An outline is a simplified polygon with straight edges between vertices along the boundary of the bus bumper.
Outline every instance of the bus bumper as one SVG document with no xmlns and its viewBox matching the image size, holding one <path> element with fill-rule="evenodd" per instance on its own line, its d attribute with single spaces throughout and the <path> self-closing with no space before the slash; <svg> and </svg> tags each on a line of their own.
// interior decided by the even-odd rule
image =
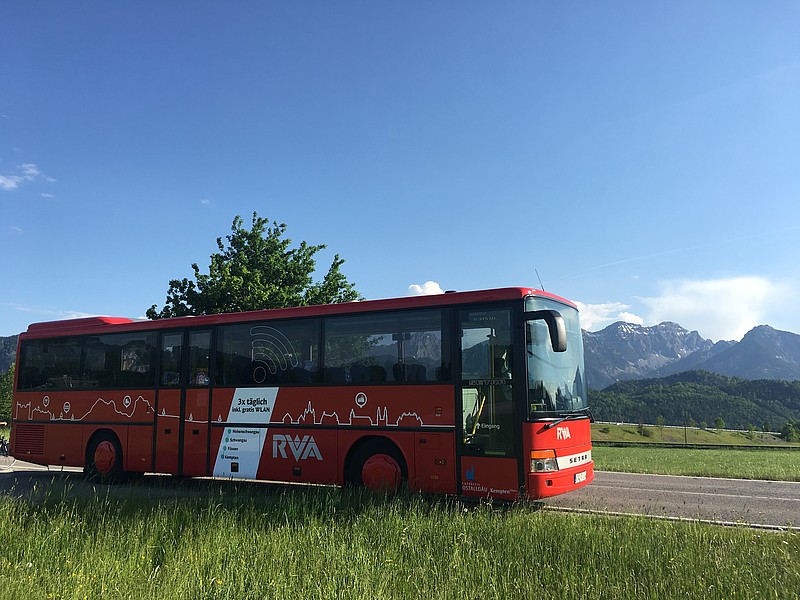
<svg viewBox="0 0 800 600">
<path fill-rule="evenodd" d="M 529 473 L 527 477 L 526 494 L 529 499 L 541 499 L 569 492 L 584 486 L 594 480 L 594 465 L 593 461 L 575 468 L 549 472 Z"/>
</svg>

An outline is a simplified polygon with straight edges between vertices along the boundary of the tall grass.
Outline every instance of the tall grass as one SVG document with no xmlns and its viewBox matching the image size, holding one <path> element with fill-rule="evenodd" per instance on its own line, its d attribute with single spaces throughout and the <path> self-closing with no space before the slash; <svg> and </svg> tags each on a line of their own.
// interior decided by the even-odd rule
<svg viewBox="0 0 800 600">
<path fill-rule="evenodd" d="M 211 482 L 184 482 L 147 478 L 138 484 L 112 488 L 76 483 L 58 477 L 44 480 L 48 485 L 20 498 L 12 492 L 0 496 L 0 598 L 125 598 L 168 600 L 174 598 L 539 598 L 633 597 L 646 598 L 793 598 L 800 588 L 800 536 L 795 532 L 775 533 L 638 519 L 554 514 L 526 504 L 502 508 L 408 494 L 387 498 L 352 490 L 293 488 Z"/>
</svg>

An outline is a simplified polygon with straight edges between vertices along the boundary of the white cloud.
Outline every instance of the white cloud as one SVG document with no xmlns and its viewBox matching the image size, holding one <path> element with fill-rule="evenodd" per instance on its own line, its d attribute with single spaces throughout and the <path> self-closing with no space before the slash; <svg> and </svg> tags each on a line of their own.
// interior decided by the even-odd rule
<svg viewBox="0 0 800 600">
<path fill-rule="evenodd" d="M 762 277 L 750 276 L 711 280 L 682 280 L 661 282 L 658 296 L 641 298 L 641 302 L 648 307 L 647 320 L 653 324 L 665 321 L 673 321 L 690 330 L 697 330 L 702 336 L 715 340 L 738 340 L 753 327 L 764 323 L 771 309 L 784 303 L 790 289 Z"/>
<path fill-rule="evenodd" d="M 7 191 L 13 190 L 17 188 L 20 182 L 24 181 L 23 177 L 11 175 L 9 176 L 4 176 L 0 175 L 0 189 Z"/>
<path fill-rule="evenodd" d="M 21 183 L 34 181 L 38 179 L 42 179 L 48 182 L 56 182 L 53 178 L 43 174 L 37 165 L 33 163 L 24 163 L 17 166 L 17 174 L 5 175 L 0 175 L 0 190 L 9 191 L 17 189 Z"/>
<path fill-rule="evenodd" d="M 428 281 L 421 285 L 415 284 L 410 285 L 408 289 L 411 295 L 432 295 L 445 293 L 444 291 L 437 282 L 432 281 Z"/>
<path fill-rule="evenodd" d="M 212 203 L 210 199 L 208 198 L 204 198 L 200 200 L 200 204 L 206 206 L 210 206 Z"/>
<path fill-rule="evenodd" d="M 29 181 L 33 180 L 36 177 L 41 174 L 41 173 L 37 165 L 32 163 L 26 163 L 19 166 L 19 168 L 22 172 L 25 179 Z"/>
<path fill-rule="evenodd" d="M 628 311 L 629 305 L 619 302 L 612 302 L 600 304 L 587 304 L 580 302 L 576 302 L 580 312 L 581 328 L 591 331 L 596 331 L 614 322 L 623 321 L 641 325 L 645 320 L 641 317 Z"/>
</svg>

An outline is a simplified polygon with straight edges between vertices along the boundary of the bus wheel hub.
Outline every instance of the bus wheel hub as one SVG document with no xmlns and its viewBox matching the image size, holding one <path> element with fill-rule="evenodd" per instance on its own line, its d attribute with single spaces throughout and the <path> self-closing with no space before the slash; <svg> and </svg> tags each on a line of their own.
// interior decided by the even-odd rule
<svg viewBox="0 0 800 600">
<path fill-rule="evenodd" d="M 97 447 L 95 451 L 94 458 L 95 467 L 98 472 L 102 474 L 107 474 L 112 471 L 116 460 L 116 452 L 113 444 L 107 440 L 103 440 Z"/>
<path fill-rule="evenodd" d="M 393 491 L 399 488 L 402 478 L 402 471 L 400 466 L 394 458 L 386 454 L 376 454 L 368 459 L 364 464 L 362 470 L 362 479 L 363 483 L 366 488 L 378 491 Z"/>
</svg>

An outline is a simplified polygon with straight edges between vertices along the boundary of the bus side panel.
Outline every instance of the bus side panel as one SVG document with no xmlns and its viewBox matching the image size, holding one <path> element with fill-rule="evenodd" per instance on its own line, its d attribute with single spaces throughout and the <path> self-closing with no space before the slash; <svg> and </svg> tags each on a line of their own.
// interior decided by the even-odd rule
<svg viewBox="0 0 800 600">
<path fill-rule="evenodd" d="M 60 424 L 52 423 L 47 426 L 45 449 L 43 464 L 79 467 L 83 466 L 85 453 L 78 427 L 70 423 Z"/>
<path fill-rule="evenodd" d="M 156 426 L 155 471 L 161 473 L 178 474 L 179 466 L 179 431 L 181 423 L 181 392 L 178 388 L 174 390 L 160 390 L 156 418 Z"/>
<path fill-rule="evenodd" d="M 212 423 L 228 423 L 260 425 L 277 424 L 305 426 L 317 425 L 331 427 L 338 427 L 423 429 L 429 427 L 455 427 L 453 386 L 437 385 L 400 386 L 386 385 L 380 386 L 285 387 L 268 387 L 218 388 L 214 390 L 211 414 Z"/>
<path fill-rule="evenodd" d="M 152 446 L 153 440 L 153 426 L 136 426 L 128 428 L 127 447 L 124 455 L 125 471 L 145 473 L 152 470 L 153 460 L 153 450 Z"/>
<path fill-rule="evenodd" d="M 461 461 L 462 494 L 466 496 L 487 497 L 515 500 L 519 497 L 518 469 L 518 460 L 511 458 L 462 456 Z"/>
<path fill-rule="evenodd" d="M 455 457 L 453 387 L 440 385 L 420 386 L 387 386 L 279 387 L 215 389 L 211 412 L 211 453 L 212 475 L 219 477 L 234 477 L 322 483 L 344 483 L 344 462 L 354 444 L 363 438 L 383 438 L 395 444 L 402 452 L 412 489 L 455 492 Z M 421 433 L 428 427 L 441 429 L 429 432 Z M 422 450 L 419 461 L 415 455 L 418 449 Z"/>
<path fill-rule="evenodd" d="M 120 441 L 126 462 L 128 466 L 127 423 L 152 424 L 153 414 L 152 391 L 106 390 L 91 391 L 50 390 L 33 392 L 15 393 L 13 402 L 14 432 L 14 450 L 20 459 L 40 464 L 47 464 L 84 467 L 87 446 L 92 434 L 99 429 L 107 429 L 115 432 Z M 110 425 L 98 425 L 105 422 Z"/>
<path fill-rule="evenodd" d="M 191 389 L 186 391 L 186 407 L 184 411 L 183 466 L 182 471 L 185 476 L 207 476 L 207 461 L 209 426 L 208 420 L 209 404 L 209 391 L 205 389 Z"/>
<path fill-rule="evenodd" d="M 414 490 L 432 493 L 443 493 L 452 494 L 456 493 L 456 471 L 457 465 L 455 457 L 455 433 L 435 433 L 421 432 L 414 435 L 415 444 L 415 452 L 414 479 L 409 481 L 409 487 Z"/>
<path fill-rule="evenodd" d="M 258 471 L 258 479 L 308 483 L 337 484 L 337 466 L 339 462 L 337 432 L 333 430 L 320 430 L 276 427 L 269 428 Z"/>
</svg>

